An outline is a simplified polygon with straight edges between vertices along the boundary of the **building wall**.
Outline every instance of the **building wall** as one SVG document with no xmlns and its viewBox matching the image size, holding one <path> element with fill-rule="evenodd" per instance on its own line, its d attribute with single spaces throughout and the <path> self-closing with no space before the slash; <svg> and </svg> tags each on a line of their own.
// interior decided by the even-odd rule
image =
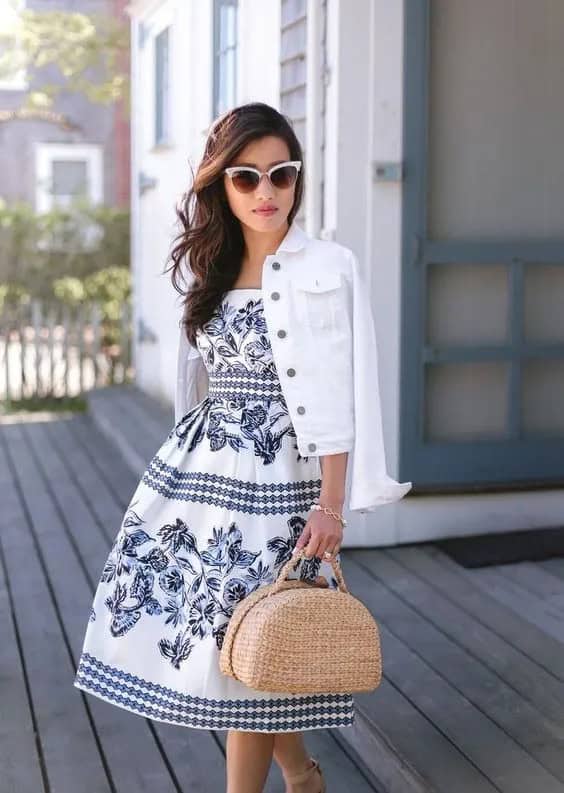
<svg viewBox="0 0 564 793">
<path fill-rule="evenodd" d="M 346 243 L 357 252 L 372 290 L 381 343 L 381 378 L 389 468 L 393 476 L 397 462 L 398 399 L 399 271 L 399 205 L 401 198 L 399 186 L 375 189 L 370 175 L 373 154 L 397 156 L 401 130 L 401 9 L 365 0 L 358 14 L 350 15 L 341 0 L 282 0 L 278 18 L 258 0 L 243 0 L 239 5 L 238 103 L 260 99 L 271 103 L 289 117 L 303 146 L 306 163 L 306 195 L 298 220 L 313 234 Z M 190 182 L 190 165 L 196 169 L 212 117 L 212 3 L 182 5 L 172 1 L 146 2 L 132 3 L 132 23 L 136 40 L 141 25 L 145 32 L 144 45 L 133 49 L 132 71 L 134 79 L 133 156 L 134 184 L 142 173 L 155 184 L 141 195 L 134 190 L 133 244 L 136 326 L 152 330 L 156 341 L 145 340 L 138 333 L 134 348 L 138 385 L 169 404 L 173 399 L 180 302 L 162 269 L 175 229 L 174 205 Z M 151 106 L 153 57 L 150 42 L 165 23 L 172 29 L 171 145 L 155 148 L 150 144 L 153 119 Z M 349 544 L 377 544 L 395 541 L 399 504 L 365 516 L 351 515 L 346 539 Z M 378 64 L 374 55 L 379 46 L 386 49 Z M 382 95 L 380 101 L 374 91 L 376 84 Z"/>
<path fill-rule="evenodd" d="M 384 181 L 375 178 L 374 163 L 403 167 L 404 177 L 416 164 L 404 160 L 405 113 L 404 74 L 410 51 L 405 50 L 404 26 L 407 0 L 355 0 L 355 14 L 343 0 L 281 0 L 279 20 L 259 18 L 265 4 L 241 3 L 242 8 L 256 15 L 256 28 L 245 34 L 239 101 L 260 97 L 272 102 L 290 117 L 304 148 L 307 162 L 306 199 L 300 217 L 310 232 L 350 245 L 359 258 L 370 290 L 379 343 L 379 371 L 388 471 L 397 478 L 400 430 L 401 354 L 400 340 L 405 339 L 406 318 L 401 313 L 401 293 L 408 279 L 415 278 L 414 268 L 401 265 L 411 254 L 402 248 L 402 218 L 406 189 L 401 177 Z M 351 515 L 344 544 L 378 546 L 475 533 L 557 525 L 562 511 L 562 489 L 533 492 L 413 495 L 366 516 Z M 192 111 L 177 119 L 184 146 L 177 146 L 167 179 L 138 215 L 143 221 L 184 184 L 184 164 L 189 156 L 196 160 L 210 118 L 209 53 L 209 22 L 203 3 L 184 24 L 185 57 L 198 64 L 200 80 L 185 80 L 183 98 Z M 150 310 L 148 297 L 140 301 L 141 311 L 152 312 L 152 321 L 161 331 L 160 354 L 152 358 L 138 347 L 141 385 L 172 400 L 177 330 L 172 319 L 162 319 L 173 302 L 168 289 Z M 253 63 L 257 46 L 276 79 L 264 85 L 252 85 Z M 160 221 L 160 241 L 150 253 L 153 269 L 161 259 L 170 234 L 166 226 L 171 217 L 168 204 Z M 482 13 L 466 9 L 477 25 L 488 25 Z M 150 239 L 137 233 L 137 246 L 148 250 Z M 529 65 L 521 72 L 529 87 L 534 75 Z M 491 26 L 487 30 L 489 45 L 497 52 Z M 511 172 L 522 176 L 521 164 L 517 159 Z M 153 167 L 165 173 L 164 158 Z M 149 279 L 147 264 L 138 282 Z M 472 69 L 465 71 L 465 79 L 472 80 Z M 448 179 L 456 179 L 455 169 L 450 170 Z M 512 214 L 511 200 L 503 211 Z M 520 47 L 519 54 L 526 58 L 526 48 Z M 188 65 L 183 74 L 193 74 Z M 266 66 L 258 74 L 270 71 Z"/>
<path fill-rule="evenodd" d="M 291 121 L 295 132 L 305 150 L 306 142 L 306 98 L 307 76 L 307 0 L 281 0 L 280 51 L 280 79 L 281 77 L 279 108 Z"/>
<path fill-rule="evenodd" d="M 353 249 L 358 258 L 371 294 L 379 348 L 379 377 L 388 470 L 393 477 L 398 476 L 399 404 L 401 240 L 401 183 L 376 183 L 373 178 L 373 161 L 378 160 L 400 161 L 402 156 L 402 101 L 403 2 L 391 4 L 382 0 L 356 0 L 354 15 L 342 0 L 327 0 L 325 40 L 326 44 L 323 173 L 324 236 L 335 239 Z M 367 515 L 354 516 L 352 545 L 393 544 L 397 539 L 400 519 L 408 505 L 406 499 Z"/>
<path fill-rule="evenodd" d="M 326 82 L 329 74 L 327 64 L 328 7 L 327 0 L 281 0 L 280 55 L 280 93 L 279 108 L 290 120 L 303 149 L 305 180 L 304 200 L 295 219 L 315 236 L 333 238 L 334 232 L 325 226 L 324 162 L 326 135 Z"/>
<path fill-rule="evenodd" d="M 132 51 L 133 99 L 133 182 L 135 187 L 132 205 L 132 265 L 134 269 L 134 319 L 136 330 L 134 348 L 137 381 L 139 386 L 163 401 L 172 402 L 174 395 L 181 298 L 171 287 L 169 274 L 164 273 L 173 240 L 178 230 L 175 208 L 188 188 L 202 155 L 206 137 L 213 118 L 213 26 L 212 3 L 187 3 L 164 0 L 160 2 L 139 2 L 130 4 L 132 20 L 132 40 L 138 42 Z M 280 87 L 279 62 L 279 14 L 260 0 L 243 0 L 239 5 L 238 21 L 240 45 L 237 52 L 237 103 L 264 101 L 277 107 Z M 154 109 L 154 38 L 166 25 L 170 25 L 170 142 L 156 147 L 153 143 Z M 154 186 L 139 194 L 138 186 L 140 173 L 154 181 Z M 142 327 L 148 329 L 154 341 L 141 331 Z M 144 38 L 140 39 L 140 30 L 144 30 Z"/>
</svg>

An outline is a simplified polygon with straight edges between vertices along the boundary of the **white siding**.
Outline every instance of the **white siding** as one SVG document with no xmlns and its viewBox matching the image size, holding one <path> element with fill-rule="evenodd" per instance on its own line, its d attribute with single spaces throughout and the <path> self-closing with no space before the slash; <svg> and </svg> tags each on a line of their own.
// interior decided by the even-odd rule
<svg viewBox="0 0 564 793">
<path fill-rule="evenodd" d="M 135 42 L 142 33 L 143 45 L 135 46 L 132 55 L 132 186 L 132 262 L 135 294 L 134 317 L 137 329 L 140 322 L 156 335 L 156 342 L 135 340 L 134 353 L 138 386 L 169 404 L 173 399 L 179 321 L 181 312 L 180 297 L 171 286 L 170 275 L 162 273 L 174 237 L 177 232 L 175 207 L 186 190 L 201 158 L 206 137 L 213 118 L 213 2 L 189 3 L 179 0 L 142 0 L 130 4 Z M 278 107 L 280 86 L 279 59 L 280 15 L 261 0 L 240 0 L 238 17 L 237 104 L 252 101 L 264 101 Z M 167 145 L 154 146 L 154 38 L 166 25 L 170 25 L 170 139 Z M 141 173 L 155 184 L 140 195 L 137 190 Z"/>
</svg>

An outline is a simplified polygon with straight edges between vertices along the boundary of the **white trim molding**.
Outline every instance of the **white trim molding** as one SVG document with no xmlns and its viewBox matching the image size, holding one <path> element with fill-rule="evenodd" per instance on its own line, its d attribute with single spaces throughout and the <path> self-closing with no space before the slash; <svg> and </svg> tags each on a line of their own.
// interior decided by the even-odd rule
<svg viewBox="0 0 564 793">
<path fill-rule="evenodd" d="M 55 204 L 51 189 L 53 173 L 52 162 L 57 161 L 83 161 L 86 165 L 88 198 L 92 204 L 101 204 L 103 200 L 103 155 L 102 146 L 97 144 L 51 143 L 36 143 L 35 148 L 35 169 L 36 179 L 35 196 L 36 212 L 48 212 Z"/>
</svg>

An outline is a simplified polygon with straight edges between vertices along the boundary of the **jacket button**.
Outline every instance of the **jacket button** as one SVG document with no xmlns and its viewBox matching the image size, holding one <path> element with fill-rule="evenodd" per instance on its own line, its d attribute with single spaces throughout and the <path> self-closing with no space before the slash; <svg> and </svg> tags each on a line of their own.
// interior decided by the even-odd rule
<svg viewBox="0 0 564 793">
<path fill-rule="evenodd" d="M 317 448 L 315 443 L 309 443 L 308 446 L 308 450 L 311 451 L 315 451 L 316 449 Z"/>
<path fill-rule="evenodd" d="M 304 414 L 305 412 L 305 407 L 301 405 L 297 407 L 297 412 L 300 414 Z"/>
<path fill-rule="evenodd" d="M 273 262 L 272 267 L 275 270 L 279 270 L 280 268 L 280 263 L 278 262 Z"/>
<path fill-rule="evenodd" d="M 271 293 L 271 298 L 274 300 L 278 300 L 280 297 L 280 293 L 276 291 Z"/>
<path fill-rule="evenodd" d="M 287 369 L 287 374 L 289 377 L 293 377 L 296 373 L 295 369 L 294 368 L 291 368 Z"/>
<path fill-rule="evenodd" d="M 286 337 L 287 334 L 285 330 L 284 329 L 280 329 L 277 333 L 278 337 L 282 338 Z"/>
</svg>

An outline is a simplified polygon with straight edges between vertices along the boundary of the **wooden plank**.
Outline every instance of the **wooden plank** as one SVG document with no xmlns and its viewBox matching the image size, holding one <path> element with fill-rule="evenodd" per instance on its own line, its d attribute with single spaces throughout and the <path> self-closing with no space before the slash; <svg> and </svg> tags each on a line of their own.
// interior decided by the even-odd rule
<svg viewBox="0 0 564 793">
<path fill-rule="evenodd" d="M 351 592 L 359 597 L 375 616 L 381 631 L 384 662 L 386 666 L 388 679 L 426 715 L 499 790 L 509 793 L 530 793 L 531 789 L 539 787 L 545 792 L 562 793 L 562 783 L 501 727 L 496 724 L 460 690 L 449 681 L 455 676 L 448 666 L 464 662 L 466 655 L 457 646 L 450 642 L 351 558 L 348 552 L 343 565 L 346 580 L 350 582 Z M 472 681 L 472 689 L 476 697 L 477 683 L 472 678 L 472 664 L 476 665 L 476 658 L 466 665 L 466 677 Z M 550 750 L 542 759 L 554 766 L 558 761 Z M 458 686 L 465 683 L 457 677 Z"/>
<path fill-rule="evenodd" d="M 493 655 L 488 648 L 488 640 L 496 642 L 491 630 L 480 638 L 480 626 L 458 609 L 449 605 L 445 608 L 441 596 L 399 565 L 384 552 L 367 551 L 350 555 L 386 587 L 392 590 L 401 600 L 385 596 L 381 601 L 378 613 L 392 631 L 494 722 L 560 780 L 564 780 L 564 687 L 559 687 L 559 702 L 551 708 L 552 720 L 530 696 L 526 686 L 527 680 L 521 682 L 522 693 L 514 686 L 515 673 L 510 686 L 504 681 L 503 672 L 509 665 L 502 655 L 507 645 L 502 646 L 497 670 L 493 671 L 487 661 Z M 546 704 L 546 698 L 537 684 L 536 689 L 542 704 Z M 510 657 L 515 661 L 515 653 L 510 652 Z M 472 637 L 470 642 L 464 636 Z"/>
<path fill-rule="evenodd" d="M 176 786 L 174 790 L 178 793 L 211 793 L 215 791 L 221 792 L 225 790 L 225 760 L 221 746 L 211 731 L 201 728 L 190 728 L 154 721 L 154 730 L 165 761 L 169 767 Z M 160 786 L 156 784 L 150 789 L 155 793 L 160 793 Z M 122 788 L 127 792 L 130 788 Z"/>
<path fill-rule="evenodd" d="M 56 317 L 55 308 L 50 309 L 47 319 L 47 337 L 46 352 L 49 376 L 48 379 L 49 384 L 46 390 L 47 395 L 55 396 L 56 392 L 54 370 L 54 336 Z"/>
<path fill-rule="evenodd" d="M 63 305 L 62 316 L 61 322 L 63 327 L 63 359 L 64 367 L 62 384 L 63 382 L 63 396 L 70 396 L 69 384 L 70 376 L 70 351 L 71 347 L 70 342 L 71 322 L 70 309 L 68 305 Z"/>
<path fill-rule="evenodd" d="M 394 559 L 426 581 L 445 596 L 448 600 L 458 605 L 473 617 L 544 668 L 558 680 L 564 681 L 564 649 L 561 643 L 527 620 L 522 618 L 511 609 L 492 598 L 462 573 L 462 568 L 430 543 L 414 546 L 402 546 L 386 550 Z"/>
<path fill-rule="evenodd" d="M 86 710 L 81 706 L 72 683 L 74 668 L 67 635 L 62 626 L 59 611 L 60 603 L 55 600 L 44 559 L 38 548 L 37 523 L 29 512 L 29 504 L 35 494 L 44 491 L 41 483 L 36 480 L 32 462 L 19 426 L 3 426 L 0 436 L 3 443 L 3 452 L 0 456 L 1 480 L 8 484 L 3 489 L 3 508 L 0 513 L 2 524 L 2 542 L 8 571 L 18 571 L 11 578 L 15 619 L 18 625 L 21 647 L 25 658 L 27 679 L 38 731 L 38 738 L 50 790 L 84 792 L 95 790 L 103 793 L 111 789 Z M 48 514 L 40 515 L 41 530 L 47 542 L 57 539 Z M 16 483 L 11 473 L 17 469 L 21 485 Z M 18 498 L 21 493 L 23 500 L 21 505 Z M 79 597 L 77 608 L 82 604 Z"/>
<path fill-rule="evenodd" d="M 564 558 L 556 557 L 550 559 L 544 560 L 538 563 L 540 567 L 544 570 L 548 572 L 552 575 L 564 580 Z"/>
<path fill-rule="evenodd" d="M 432 793 L 439 791 L 455 790 L 459 793 L 493 793 L 497 790 L 479 770 L 475 768 L 447 737 L 387 679 L 387 673 L 385 669 L 382 682 L 375 692 L 358 693 L 355 697 L 358 713 L 358 733 L 351 736 L 352 743 L 363 756 L 386 793 Z"/>
<path fill-rule="evenodd" d="M 80 471 L 80 477 L 76 477 L 78 488 L 89 505 L 89 509 L 96 517 L 108 542 L 112 542 L 121 524 L 122 513 L 126 508 L 138 482 L 137 476 L 124 464 L 116 450 L 97 430 L 89 416 L 78 416 L 71 422 L 59 422 L 50 424 L 45 429 L 50 441 L 58 451 L 70 472 Z"/>
<path fill-rule="evenodd" d="M 401 565 L 386 551 L 378 552 L 368 551 L 351 554 L 355 560 L 364 565 L 389 588 L 418 611 L 423 618 L 433 624 L 474 657 L 478 659 L 536 707 L 538 711 L 559 724 L 563 724 L 564 702 L 564 684 L 555 678 L 542 667 L 456 604 L 451 602 L 424 580 Z"/>
<path fill-rule="evenodd" d="M 126 386 L 122 386 L 115 389 L 113 395 L 109 396 L 115 403 L 121 411 L 129 415 L 137 433 L 143 432 L 150 443 L 155 452 L 164 442 L 173 425 L 164 424 L 153 411 L 141 405 L 138 399 L 134 398 L 132 392 L 134 390 Z"/>
<path fill-rule="evenodd" d="M 486 567 L 488 568 L 464 569 L 462 574 L 502 604 L 520 616 L 556 639 L 564 643 L 564 610 L 553 603 L 549 604 L 544 600 L 534 597 L 525 589 L 510 579 L 498 574 L 496 567 Z"/>
<path fill-rule="evenodd" d="M 115 443 L 102 433 L 91 415 L 87 413 L 76 417 L 74 421 L 68 424 L 68 431 L 71 438 L 71 445 L 75 445 L 83 450 L 90 460 L 92 465 L 98 472 L 117 503 L 125 509 L 138 482 L 140 477 L 126 462 L 120 455 Z"/>
<path fill-rule="evenodd" d="M 203 793 L 223 780 L 217 763 L 223 759 L 219 747 L 207 731 L 190 730 L 188 734 L 183 731 L 183 752 L 179 753 L 176 741 L 171 741 L 171 752 L 179 762 L 172 772 L 172 763 L 166 756 L 168 748 L 167 741 L 173 730 L 160 730 L 165 724 L 139 717 L 135 718 L 125 710 L 104 702 L 93 696 L 84 695 L 88 700 L 115 786 L 119 790 L 173 792 L 179 775 L 191 782 L 188 789 Z M 71 459 L 58 444 L 52 444 L 52 431 L 58 427 L 54 423 L 49 430 L 39 424 L 25 428 L 37 460 L 46 459 L 46 453 L 50 450 L 49 465 L 41 471 L 60 513 L 64 518 L 62 531 L 71 538 L 78 555 L 74 562 L 74 567 L 78 569 L 79 561 L 86 568 L 90 603 L 108 552 L 121 523 L 122 513 L 116 506 L 112 523 L 103 527 L 93 514 L 79 484 L 91 476 L 88 458 L 75 454 Z M 70 634 L 75 638 L 75 656 L 77 660 L 86 624 L 85 615 L 73 610 L 64 615 Z M 58 559 L 65 561 L 65 548 L 59 547 L 53 557 L 53 571 L 54 589 L 63 571 L 54 569 Z M 68 580 L 75 581 L 78 577 L 71 560 L 67 557 L 64 572 Z M 111 737 L 117 734 L 121 736 L 119 742 Z M 58 422 L 59 429 L 67 422 Z M 166 725 L 177 730 L 177 725 Z"/>
<path fill-rule="evenodd" d="M 34 332 L 33 336 L 34 358 L 34 374 L 33 383 L 34 395 L 39 396 L 45 394 L 46 390 L 44 382 L 42 382 L 41 371 L 41 329 L 43 325 L 42 305 L 39 300 L 35 299 L 31 301 L 31 320 Z"/>
<path fill-rule="evenodd" d="M 26 337 L 26 322 L 27 318 L 26 313 L 26 308 L 22 306 L 19 312 L 18 323 L 18 334 L 20 345 L 20 384 L 21 382 L 20 394 L 21 400 L 29 396 L 30 396 L 26 374 L 26 360 L 28 349 L 28 345 Z"/>
<path fill-rule="evenodd" d="M 12 397 L 10 374 L 10 361 L 11 347 L 10 340 L 11 318 L 11 313 L 7 310 L 3 312 L 2 321 L 3 358 L 4 364 L 4 373 L 5 387 L 4 398 L 9 402 Z"/>
<path fill-rule="evenodd" d="M 2 683 L 1 689 L 0 726 L 0 767 L 2 775 L 2 790 L 6 793 L 42 793 L 45 789 L 42 776 L 40 759 L 34 733 L 34 716 L 27 693 L 25 675 L 25 660 L 21 657 L 18 632 L 10 596 L 8 571 L 0 541 L 0 635 L 3 639 L 0 643 L 0 679 Z M 5 522 L 16 518 L 11 509 L 13 502 L 3 500 L 2 516 L 0 518 L 0 535 L 3 534 Z M 5 475 L 5 471 L 0 465 L 0 493 L 5 493 L 9 483 Z M 18 571 L 13 571 L 13 575 L 18 575 Z"/>
<path fill-rule="evenodd" d="M 564 580 L 557 576 L 553 575 L 548 571 L 542 568 L 538 562 L 527 562 L 512 564 L 497 565 L 496 569 L 501 576 L 505 577 L 514 582 L 534 596 L 544 601 L 549 601 L 554 598 L 562 598 L 564 595 Z"/>
<path fill-rule="evenodd" d="M 103 393 L 105 389 L 100 389 L 101 394 L 96 390 L 90 391 L 88 399 L 89 409 L 96 423 L 109 440 L 114 443 L 127 464 L 140 475 L 143 473 L 157 449 L 154 442 L 146 439 L 137 422 L 133 421 L 128 412 L 119 408 L 116 400 L 110 399 Z"/>
<path fill-rule="evenodd" d="M 85 358 L 85 347 L 84 334 L 86 321 L 86 317 L 84 304 L 79 304 L 76 309 L 75 323 L 77 342 L 78 383 L 78 392 L 82 395 L 85 389 L 85 372 L 84 368 Z"/>
<path fill-rule="evenodd" d="M 139 403 L 139 405 L 149 412 L 161 423 L 163 427 L 168 427 L 169 432 L 174 425 L 174 406 L 170 404 L 165 405 L 144 391 L 134 384 L 129 384 L 124 387 L 129 391 L 131 398 Z"/>
<path fill-rule="evenodd" d="M 15 459 L 34 484 L 26 503 L 35 531 L 36 539 L 57 607 L 66 645 L 71 648 L 77 662 L 90 609 L 92 594 L 92 576 L 86 575 L 71 530 L 82 531 L 95 537 L 100 537 L 99 529 L 65 471 L 58 456 L 44 439 L 44 432 L 40 423 L 22 426 L 22 433 L 30 445 L 19 450 Z M 174 787 L 168 770 L 144 720 L 131 720 L 126 712 L 113 708 L 93 696 L 87 704 L 85 693 L 70 688 L 76 707 L 82 699 L 90 712 L 101 747 L 101 757 L 114 786 L 119 789 L 130 787 L 139 791 L 150 791 L 156 783 L 166 793 L 173 793 Z M 88 549 L 93 555 L 85 561 L 101 571 L 104 561 L 104 543 L 100 541 L 98 550 L 90 541 Z M 97 746 L 89 740 L 91 752 L 98 752 Z M 66 688 L 71 687 L 73 678 L 66 680 Z M 60 692 L 53 690 L 53 697 L 60 697 Z M 50 464 L 41 463 L 48 459 Z"/>
<path fill-rule="evenodd" d="M 94 388 L 98 387 L 100 379 L 100 365 L 99 360 L 101 344 L 101 326 L 102 312 L 99 304 L 95 302 L 92 302 L 92 332 L 93 336 L 92 341 L 91 352 L 93 364 Z"/>
</svg>

